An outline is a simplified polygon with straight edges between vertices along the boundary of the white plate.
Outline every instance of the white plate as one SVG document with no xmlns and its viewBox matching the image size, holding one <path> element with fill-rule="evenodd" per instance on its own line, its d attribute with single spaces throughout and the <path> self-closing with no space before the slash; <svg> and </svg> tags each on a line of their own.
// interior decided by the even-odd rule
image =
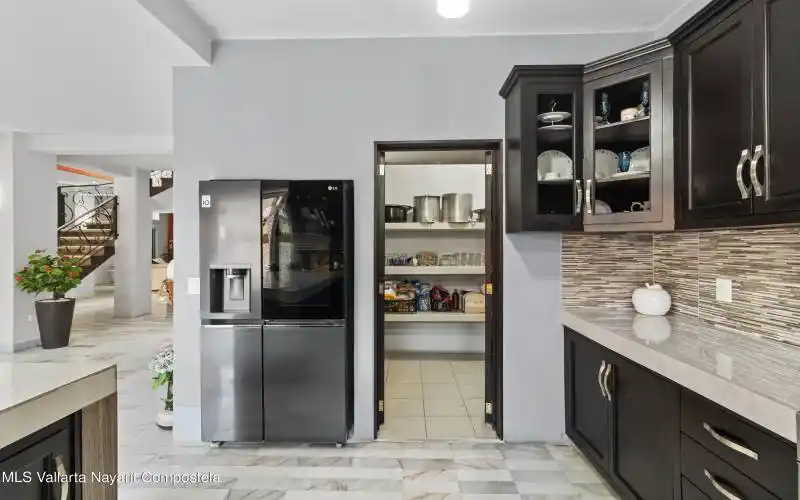
<svg viewBox="0 0 800 500">
<path fill-rule="evenodd" d="M 610 176 L 614 179 L 622 178 L 621 179 L 627 178 L 642 177 L 646 177 L 649 175 L 649 171 L 631 171 L 625 172 L 618 172 Z"/>
<path fill-rule="evenodd" d="M 618 155 L 612 151 L 603 149 L 597 149 L 595 152 L 595 179 L 606 179 L 612 177 L 617 172 L 618 164 Z"/>
<path fill-rule="evenodd" d="M 572 130 L 573 126 L 568 124 L 557 124 L 555 125 L 551 125 L 539 127 L 539 130 L 544 131 L 559 131 Z"/>
<path fill-rule="evenodd" d="M 599 199 L 595 199 L 595 214 L 611 214 L 612 211 L 609 205 L 605 202 Z"/>
<path fill-rule="evenodd" d="M 537 176 L 538 180 L 572 179 L 573 174 L 573 163 L 569 156 L 560 151 L 554 150 L 545 151 L 538 155 L 537 160 Z"/>
<path fill-rule="evenodd" d="M 556 123 L 568 119 L 572 116 L 570 112 L 560 112 L 553 111 L 549 112 L 543 113 L 537 116 L 539 121 L 544 122 Z"/>
<path fill-rule="evenodd" d="M 650 171 L 650 147 L 646 146 L 638 149 L 632 152 L 631 155 L 630 171 L 634 172 L 642 173 Z"/>
</svg>

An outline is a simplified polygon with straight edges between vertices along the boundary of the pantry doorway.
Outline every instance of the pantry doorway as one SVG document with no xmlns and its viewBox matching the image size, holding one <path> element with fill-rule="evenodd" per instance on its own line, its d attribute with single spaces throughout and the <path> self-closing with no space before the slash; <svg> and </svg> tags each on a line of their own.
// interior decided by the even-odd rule
<svg viewBox="0 0 800 500">
<path fill-rule="evenodd" d="M 503 227 L 502 140 L 481 141 L 383 142 L 375 143 L 375 368 L 375 438 L 390 440 L 444 439 L 502 439 L 502 249 Z"/>
</svg>

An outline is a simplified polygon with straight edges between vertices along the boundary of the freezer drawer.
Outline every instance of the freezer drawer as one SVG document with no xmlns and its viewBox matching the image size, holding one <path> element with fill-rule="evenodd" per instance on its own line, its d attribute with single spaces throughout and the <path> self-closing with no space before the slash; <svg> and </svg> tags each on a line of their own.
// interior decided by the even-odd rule
<svg viewBox="0 0 800 500">
<path fill-rule="evenodd" d="M 267 441 L 341 443 L 346 441 L 348 432 L 347 413 L 348 398 L 346 370 L 348 352 L 345 326 L 315 325 L 265 325 L 263 336 L 263 351 L 265 436 Z"/>
<path fill-rule="evenodd" d="M 202 326 L 201 332 L 201 435 L 204 442 L 263 442 L 262 367 L 262 326 L 258 325 L 224 325 Z"/>
</svg>

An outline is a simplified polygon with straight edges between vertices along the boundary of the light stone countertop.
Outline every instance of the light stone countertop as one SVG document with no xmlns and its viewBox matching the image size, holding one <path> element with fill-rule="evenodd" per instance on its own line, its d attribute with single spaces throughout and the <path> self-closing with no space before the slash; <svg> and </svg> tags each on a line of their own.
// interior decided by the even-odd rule
<svg viewBox="0 0 800 500">
<path fill-rule="evenodd" d="M 635 311 L 592 308 L 563 308 L 561 314 L 562 324 L 613 351 L 709 399 L 739 415 L 793 442 L 797 442 L 797 414 L 800 409 L 800 348 L 743 334 L 720 329 L 693 319 L 679 316 L 651 317 L 639 315 Z"/>
<path fill-rule="evenodd" d="M 3 361 L 0 365 L 0 449 L 42 428 L 84 408 L 116 392 L 117 386 L 116 365 L 112 363 L 83 361 L 66 363 L 46 363 Z"/>
</svg>

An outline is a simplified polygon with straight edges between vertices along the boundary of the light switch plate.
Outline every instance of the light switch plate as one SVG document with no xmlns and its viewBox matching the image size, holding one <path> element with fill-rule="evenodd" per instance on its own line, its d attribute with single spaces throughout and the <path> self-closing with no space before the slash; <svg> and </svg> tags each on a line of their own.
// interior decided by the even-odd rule
<svg viewBox="0 0 800 500">
<path fill-rule="evenodd" d="M 190 295 L 200 295 L 200 279 L 196 277 L 189 277 L 187 283 L 187 293 Z"/>
<path fill-rule="evenodd" d="M 720 302 L 732 303 L 732 280 L 728 279 L 720 278 L 716 278 L 716 300 Z"/>
</svg>

